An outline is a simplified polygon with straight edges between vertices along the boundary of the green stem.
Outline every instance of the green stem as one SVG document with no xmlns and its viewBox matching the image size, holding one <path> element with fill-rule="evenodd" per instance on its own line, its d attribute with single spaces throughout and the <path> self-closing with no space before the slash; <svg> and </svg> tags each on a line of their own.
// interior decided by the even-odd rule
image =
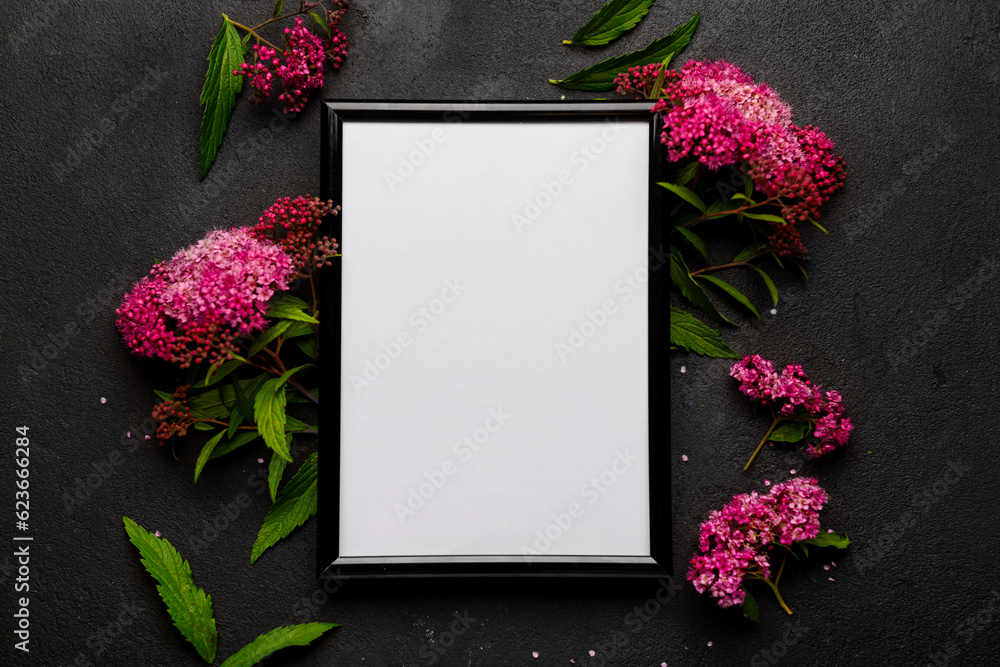
<svg viewBox="0 0 1000 667">
<path fill-rule="evenodd" d="M 744 467 L 744 471 L 748 469 L 779 423 L 786 420 L 784 418 L 773 416 L 773 421 L 769 429 Z"/>
<path fill-rule="evenodd" d="M 788 550 L 786 549 L 779 571 L 773 582 L 768 579 L 764 579 L 765 583 L 767 583 L 772 590 L 780 606 L 786 611 L 788 615 L 792 615 L 793 613 L 783 599 L 777 587 L 784 569 L 788 554 Z"/>
<path fill-rule="evenodd" d="M 749 266 L 750 262 L 762 256 L 769 255 L 770 251 L 755 254 L 744 261 L 727 263 L 726 264 L 703 268 L 690 272 L 693 277 L 702 273 L 741 266 Z"/>
<path fill-rule="evenodd" d="M 771 204 L 780 203 L 780 197 L 771 197 L 764 201 L 752 204 L 746 204 L 736 209 L 725 211 L 721 211 L 704 215 L 680 226 L 681 227 L 689 227 L 700 222 L 720 217 L 742 213 L 750 209 Z"/>
<path fill-rule="evenodd" d="M 252 35 L 257 39 L 258 43 L 263 42 L 276 51 L 280 51 L 284 50 L 260 36 L 255 30 L 255 28 L 251 28 L 230 19 L 228 19 L 232 25 L 245 31 Z M 261 26 L 257 26 L 259 29 Z"/>
</svg>

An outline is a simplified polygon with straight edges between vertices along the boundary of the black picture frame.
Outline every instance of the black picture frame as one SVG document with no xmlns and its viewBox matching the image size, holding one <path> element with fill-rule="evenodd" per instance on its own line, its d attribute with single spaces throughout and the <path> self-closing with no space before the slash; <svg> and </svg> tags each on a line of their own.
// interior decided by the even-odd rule
<svg viewBox="0 0 1000 667">
<path fill-rule="evenodd" d="M 509 123 L 512 127 L 524 123 L 565 123 L 611 119 L 645 124 L 648 130 L 648 291 L 648 327 L 646 333 L 648 360 L 647 412 L 649 553 L 637 555 L 485 555 L 345 556 L 341 549 L 341 449 L 343 368 L 341 360 L 342 330 L 342 265 L 338 259 L 322 271 L 319 286 L 322 317 L 319 338 L 322 362 L 318 493 L 317 566 L 320 577 L 343 579 L 397 577 L 662 577 L 672 572 L 670 479 L 671 473 L 667 410 L 668 400 L 668 334 L 669 247 L 665 231 L 664 189 L 654 184 L 666 180 L 667 161 L 660 141 L 662 118 L 650 113 L 648 102 L 405 102 L 324 100 L 322 108 L 321 135 L 321 198 L 342 203 L 344 166 L 344 127 L 353 123 L 407 122 L 420 123 Z M 343 224 L 353 212 L 346 210 L 325 220 L 323 232 L 339 240 L 344 257 L 350 257 L 352 238 L 342 238 Z"/>
</svg>

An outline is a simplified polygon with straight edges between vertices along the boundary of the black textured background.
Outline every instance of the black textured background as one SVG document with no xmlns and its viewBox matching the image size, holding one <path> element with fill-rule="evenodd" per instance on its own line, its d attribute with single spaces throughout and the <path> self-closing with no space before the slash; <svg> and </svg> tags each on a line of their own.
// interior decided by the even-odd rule
<svg viewBox="0 0 1000 667">
<path fill-rule="evenodd" d="M 343 26 L 352 41 L 347 66 L 329 79 L 324 95 L 346 98 L 554 100 L 563 92 L 547 84 L 603 57 L 638 48 L 701 11 L 702 24 L 682 59 L 728 59 L 776 88 L 795 109 L 798 124 L 816 123 L 835 139 L 848 164 L 848 185 L 823 212 L 830 236 L 808 232 L 810 282 L 782 272 L 778 311 L 726 334 L 735 349 L 805 366 L 811 377 L 841 391 L 857 428 L 847 449 L 813 464 L 789 452 L 765 451 L 749 474 L 739 469 L 767 425 L 752 418 L 723 361 L 676 354 L 671 364 L 675 570 L 682 576 L 704 515 L 737 494 L 794 469 L 818 476 L 832 497 L 823 521 L 855 541 L 849 552 L 825 553 L 786 569 L 781 589 L 796 614 L 789 618 L 762 589 L 760 629 L 685 586 L 640 623 L 630 613 L 654 597 L 656 584 L 573 582 L 347 584 L 324 592 L 314 577 L 314 522 L 249 566 L 249 549 L 268 504 L 254 452 L 210 468 L 197 488 L 190 482 L 198 439 L 179 445 L 178 457 L 145 441 L 153 389 L 170 385 L 163 370 L 131 357 L 116 337 L 113 310 L 126 289 L 152 265 L 216 227 L 252 222 L 276 197 L 318 191 L 320 106 L 314 102 L 291 125 L 272 133 L 269 112 L 239 104 L 209 181 L 197 179 L 198 94 L 221 11 L 246 23 L 268 15 L 272 1 L 83 2 L 56 0 L 45 5 L 5 3 L 0 39 L 4 219 L 0 235 L 3 412 L 2 507 L 12 507 L 14 426 L 31 428 L 31 654 L 13 651 L 12 515 L 1 521 L 0 596 L 3 664 L 197 665 L 200 659 L 174 630 L 120 523 L 124 514 L 167 536 L 191 562 L 197 583 L 213 595 L 220 632 L 219 662 L 264 630 L 296 621 L 329 620 L 344 624 L 310 649 L 285 653 L 271 664 L 353 665 L 448 665 L 731 665 L 984 665 L 1000 656 L 1000 572 L 997 557 L 997 315 L 1000 251 L 996 203 L 997 105 L 1000 100 L 1000 14 L 994 2 L 660 1 L 640 27 L 606 50 L 588 51 L 559 44 L 599 6 L 598 0 L 356 1 Z M 194 542 L 242 493 L 250 503 L 199 551 Z M 476 619 L 454 639 L 445 634 L 456 613 Z M 759 304 L 767 295 L 747 280 Z"/>
</svg>

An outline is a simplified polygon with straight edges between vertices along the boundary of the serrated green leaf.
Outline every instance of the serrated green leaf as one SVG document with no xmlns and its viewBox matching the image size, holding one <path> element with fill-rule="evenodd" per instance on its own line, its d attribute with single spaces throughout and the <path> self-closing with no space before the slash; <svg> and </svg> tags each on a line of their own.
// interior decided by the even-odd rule
<svg viewBox="0 0 1000 667">
<path fill-rule="evenodd" d="M 283 473 L 288 462 L 276 452 L 273 452 L 268 469 L 268 484 L 272 504 L 276 500 L 278 488 L 280 484 Z M 286 448 L 290 448 L 292 438 L 292 434 L 288 433 L 286 436 Z"/>
<path fill-rule="evenodd" d="M 233 438 L 239 427 L 244 421 L 245 417 L 238 401 L 233 404 L 233 406 L 230 417 L 229 425 L 227 429 L 227 438 Z"/>
<path fill-rule="evenodd" d="M 820 547 L 834 547 L 840 549 L 846 549 L 851 543 L 846 533 L 842 537 L 834 533 L 821 532 L 814 538 L 799 541 L 800 546 L 802 543 L 811 544 Z"/>
<path fill-rule="evenodd" d="M 550 83 L 566 88 L 589 91 L 605 91 L 615 88 L 614 79 L 618 74 L 626 71 L 631 67 L 661 62 L 670 54 L 679 53 L 689 42 L 698 25 L 700 15 L 696 14 L 691 20 L 676 29 L 672 34 L 653 41 L 643 49 L 624 55 L 610 58 L 561 80 L 549 79 Z"/>
<path fill-rule="evenodd" d="M 194 475 L 194 481 L 196 484 L 205 465 L 210 459 L 212 452 L 221 440 L 224 435 L 226 435 L 226 431 L 220 431 L 205 444 L 202 449 L 197 460 Z"/>
<path fill-rule="evenodd" d="M 274 378 L 265 382 L 258 392 L 254 402 L 254 419 L 257 424 L 259 433 L 269 447 L 289 462 L 293 461 L 286 445 L 285 432 L 286 414 L 285 416 L 286 398 L 284 382 L 281 378 Z"/>
<path fill-rule="evenodd" d="M 268 511 L 252 549 L 251 564 L 255 562 L 263 552 L 288 535 L 317 512 L 317 454 L 314 453 L 307 457 L 297 472 L 281 491 L 277 500 Z"/>
<path fill-rule="evenodd" d="M 234 438 L 223 444 L 215 447 L 208 460 L 213 460 L 229 453 L 240 447 L 249 443 L 256 439 L 260 434 L 256 431 L 243 431 Z"/>
<path fill-rule="evenodd" d="M 317 430 L 317 426 L 310 425 L 289 415 L 286 415 L 286 430 L 290 431 L 309 430 Z"/>
<path fill-rule="evenodd" d="M 299 349 L 308 357 L 314 360 L 318 358 L 315 338 L 311 338 L 303 341 L 297 341 L 296 344 Z"/>
<path fill-rule="evenodd" d="M 309 12 L 310 16 L 313 18 L 316 23 L 324 32 L 328 36 L 330 36 L 330 29 L 326 20 L 326 19 L 319 14 L 315 12 Z"/>
<path fill-rule="evenodd" d="M 254 400 L 257 392 L 264 381 L 269 377 L 268 373 L 262 373 L 257 376 L 249 380 L 238 380 L 238 385 L 244 393 L 248 400 L 248 403 L 252 406 Z M 236 404 L 235 384 L 228 384 L 221 387 L 220 391 L 222 404 L 225 408 L 230 409 Z"/>
<path fill-rule="evenodd" d="M 670 336 L 671 344 L 692 352 L 705 356 L 721 358 L 739 358 L 739 355 L 723 342 L 718 332 L 708 327 L 686 312 L 675 307 L 670 308 Z"/>
<path fill-rule="evenodd" d="M 307 322 L 296 321 L 294 322 L 290 322 L 290 326 L 283 336 L 285 340 L 305 335 L 312 335 L 316 330 Z"/>
<path fill-rule="evenodd" d="M 707 210 L 707 207 L 698 195 L 686 187 L 668 182 L 659 182 L 658 185 L 667 189 L 676 194 L 683 199 L 694 206 L 703 213 Z"/>
<path fill-rule="evenodd" d="M 153 535 L 128 517 L 123 517 L 123 522 L 130 540 L 139 550 L 141 562 L 152 577 L 158 582 L 157 591 L 164 602 L 174 625 L 205 661 L 210 664 L 214 661 L 217 649 L 217 633 L 212 605 L 211 597 L 194 584 L 190 566 L 166 539 Z"/>
<path fill-rule="evenodd" d="M 747 201 L 751 205 L 756 205 L 755 201 L 749 198 L 750 197 L 741 193 L 734 193 L 731 198 L 732 200 L 741 199 Z"/>
<path fill-rule="evenodd" d="M 654 99 L 658 100 L 662 95 L 663 84 L 665 80 L 665 74 L 674 55 L 674 53 L 669 53 L 661 63 L 659 70 L 648 95 L 649 99 Z"/>
<path fill-rule="evenodd" d="M 749 266 L 758 273 L 764 281 L 768 289 L 773 301 L 773 305 L 777 306 L 779 297 L 777 289 L 771 278 L 762 270 L 755 266 L 751 265 Z"/>
<path fill-rule="evenodd" d="M 594 46 L 607 44 L 638 24 L 648 13 L 651 6 L 656 0 L 612 0 L 599 9 L 594 15 L 584 26 L 577 30 L 570 40 L 564 40 L 562 44 Z"/>
<path fill-rule="evenodd" d="M 319 320 L 306 313 L 304 308 L 292 303 L 286 298 L 279 302 L 270 305 L 266 314 L 267 317 L 288 319 L 318 324 Z"/>
<path fill-rule="evenodd" d="M 283 0 L 277 0 L 275 4 L 273 9 L 272 18 L 278 17 L 283 9 Z"/>
<path fill-rule="evenodd" d="M 727 282 L 714 276 L 707 274 L 701 274 L 696 277 L 710 282 L 723 290 L 737 301 L 743 305 L 748 309 L 759 319 L 761 319 L 759 313 L 746 296 L 741 293 L 737 289 Z"/>
<path fill-rule="evenodd" d="M 716 307 L 705 293 L 702 287 L 695 282 L 679 253 L 672 250 L 671 257 L 671 277 L 673 284 L 677 286 L 683 297 L 696 307 L 728 323 L 732 324 Z"/>
<path fill-rule="evenodd" d="M 750 259 L 756 252 L 758 246 L 755 242 L 749 244 L 741 250 L 738 254 L 732 261 L 733 263 L 744 262 Z"/>
<path fill-rule="evenodd" d="M 245 363 L 242 359 L 231 359 L 218 364 L 214 364 L 210 367 L 205 379 L 196 385 L 196 387 L 207 387 L 216 384 Z"/>
<path fill-rule="evenodd" d="M 235 380 L 231 385 L 234 393 L 234 415 L 237 408 L 242 416 L 249 418 L 253 413 L 252 402 L 252 398 L 247 395 L 245 385 Z"/>
<path fill-rule="evenodd" d="M 769 441 L 794 443 L 803 439 L 807 434 L 810 429 L 810 424 L 807 422 L 801 422 L 795 421 L 793 422 L 787 422 L 779 426 L 774 430 L 769 438 Z"/>
<path fill-rule="evenodd" d="M 213 162 L 224 137 L 237 97 L 242 87 L 243 77 L 233 75 L 234 70 L 238 70 L 244 61 L 245 48 L 235 28 L 226 15 L 223 13 L 223 24 L 213 43 L 208 59 L 208 69 L 204 85 L 200 96 L 200 105 L 204 107 L 199 144 L 200 158 L 200 181 L 205 178 Z"/>
<path fill-rule="evenodd" d="M 308 404 L 313 402 L 306 398 L 297 392 L 294 392 L 289 396 L 288 401 L 290 403 L 304 403 Z M 319 389 L 315 388 L 308 391 L 315 397 L 319 398 Z"/>
<path fill-rule="evenodd" d="M 785 220 L 780 216 L 772 214 L 754 213 L 744 211 L 742 215 L 748 218 L 781 224 L 787 224 Z"/>
<path fill-rule="evenodd" d="M 678 169 L 671 173 L 672 182 L 675 182 L 680 185 L 687 185 L 696 175 L 701 165 L 697 160 L 693 160 L 684 167 Z"/>
<path fill-rule="evenodd" d="M 759 623 L 759 607 L 757 602 L 749 591 L 745 591 L 745 598 L 742 607 L 743 611 L 752 622 Z"/>
<path fill-rule="evenodd" d="M 170 401 L 175 399 L 171 393 L 165 392 L 158 390 L 154 390 L 154 394 L 163 401 Z"/>
<path fill-rule="evenodd" d="M 215 425 L 205 422 L 201 421 L 197 421 L 193 424 L 194 430 L 205 431 L 210 431 L 215 429 Z"/>
<path fill-rule="evenodd" d="M 732 203 L 730 201 L 720 200 L 714 200 L 708 207 L 705 213 L 707 215 L 713 215 L 724 211 L 731 210 Z M 718 220 L 723 219 L 728 216 L 720 216 L 716 215 L 712 220 Z"/>
<path fill-rule="evenodd" d="M 703 239 L 696 233 L 684 227 L 676 227 L 677 231 L 681 233 L 695 248 L 702 256 L 708 263 L 708 252 L 707 247 Z"/>
<path fill-rule="evenodd" d="M 200 394 L 187 402 L 194 413 L 217 419 L 226 419 L 230 416 L 230 411 L 223 403 L 222 398 L 218 389 L 213 389 Z"/>
<path fill-rule="evenodd" d="M 291 325 L 293 321 L 287 320 L 282 320 L 272 325 L 267 329 L 259 334 L 248 351 L 247 355 L 251 357 L 260 352 L 264 347 L 286 331 Z"/>
<path fill-rule="evenodd" d="M 315 622 L 276 628 L 259 636 L 225 661 L 220 667 L 250 667 L 257 664 L 278 650 L 291 646 L 306 646 L 332 628 L 339 627 L 339 624 Z"/>
</svg>

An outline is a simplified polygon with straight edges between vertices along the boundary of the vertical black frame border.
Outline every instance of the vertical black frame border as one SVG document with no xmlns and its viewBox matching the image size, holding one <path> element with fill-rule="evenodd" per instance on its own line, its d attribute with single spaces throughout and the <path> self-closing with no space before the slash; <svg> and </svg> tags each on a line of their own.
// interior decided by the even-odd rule
<svg viewBox="0 0 1000 667">
<path fill-rule="evenodd" d="M 319 334 L 320 350 L 324 352 L 320 377 L 319 450 L 317 544 L 317 575 L 340 580 L 355 578 L 500 577 L 542 576 L 547 577 L 660 577 L 672 574 L 671 460 L 669 442 L 669 371 L 668 367 L 669 275 L 664 190 L 655 183 L 667 180 L 667 159 L 659 141 L 663 127 L 662 114 L 650 114 L 650 102 L 393 102 L 369 100 L 324 100 L 321 111 L 321 199 L 341 204 L 343 151 L 341 139 L 344 120 L 384 121 L 491 122 L 530 121 L 577 121 L 620 117 L 646 120 L 649 126 L 648 323 L 648 427 L 650 557 L 542 556 L 530 559 L 518 556 L 432 557 L 343 557 L 339 556 L 341 391 L 342 264 L 338 261 L 320 271 L 319 292 L 323 314 Z M 330 215 L 322 224 L 322 234 L 342 240 L 341 216 Z"/>
</svg>

